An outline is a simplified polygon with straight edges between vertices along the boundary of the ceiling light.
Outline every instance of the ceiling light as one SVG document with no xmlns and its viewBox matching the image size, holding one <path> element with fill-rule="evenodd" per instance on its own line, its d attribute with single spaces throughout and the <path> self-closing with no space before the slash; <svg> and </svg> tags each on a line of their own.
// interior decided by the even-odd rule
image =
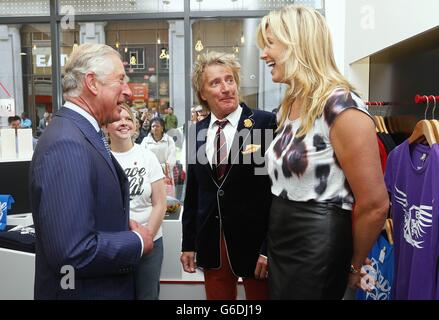
<svg viewBox="0 0 439 320">
<path fill-rule="evenodd" d="M 195 50 L 198 52 L 201 52 L 204 48 L 203 43 L 202 45 L 201 39 L 199 39 L 196 44 L 195 46 Z"/>
</svg>

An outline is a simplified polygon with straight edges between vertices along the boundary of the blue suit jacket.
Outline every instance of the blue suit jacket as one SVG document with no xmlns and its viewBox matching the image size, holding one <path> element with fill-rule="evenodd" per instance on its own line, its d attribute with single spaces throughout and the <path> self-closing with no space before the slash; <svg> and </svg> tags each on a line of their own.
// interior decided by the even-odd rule
<svg viewBox="0 0 439 320">
<path fill-rule="evenodd" d="M 129 192 L 126 176 L 116 160 L 110 158 L 98 134 L 89 121 L 76 112 L 63 107 L 57 114 L 40 139 L 31 162 L 30 175 L 30 186 L 33 216 L 36 233 L 35 299 L 134 299 L 134 289 L 133 268 L 140 262 L 141 242 L 137 235 L 129 230 Z M 65 265 L 73 266 L 75 273 L 74 289 L 63 289 L 61 285 L 62 276 L 61 268 Z"/>
<path fill-rule="evenodd" d="M 256 170 L 264 168 L 265 164 L 264 157 L 266 148 L 271 141 L 265 138 L 265 134 L 273 136 L 276 125 L 275 115 L 264 111 L 250 109 L 245 104 L 241 104 L 243 109 L 232 146 L 229 155 L 229 167 L 224 179 L 220 182 L 216 180 L 216 175 L 207 161 L 205 154 L 205 148 L 207 129 L 210 122 L 210 116 L 196 124 L 196 134 L 197 140 L 194 144 L 195 135 L 189 134 L 189 159 L 186 194 L 182 221 L 183 225 L 183 234 L 182 251 L 196 251 L 197 266 L 208 268 L 219 268 L 221 264 L 220 257 L 220 240 L 221 228 L 223 229 L 229 260 L 233 271 L 237 276 L 246 277 L 254 277 L 254 273 L 259 254 L 266 254 L 265 243 L 268 225 L 268 216 L 272 197 L 270 189 L 270 181 L 267 174 L 258 175 Z M 256 153 L 247 155 L 242 153 L 250 143 L 262 146 Z"/>
</svg>

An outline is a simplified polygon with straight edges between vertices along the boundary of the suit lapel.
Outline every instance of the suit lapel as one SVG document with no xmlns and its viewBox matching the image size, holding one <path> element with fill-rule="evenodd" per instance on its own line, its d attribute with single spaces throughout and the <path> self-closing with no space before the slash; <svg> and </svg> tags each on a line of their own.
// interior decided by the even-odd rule
<svg viewBox="0 0 439 320">
<path fill-rule="evenodd" d="M 211 166 L 207 157 L 206 148 L 207 134 L 209 127 L 211 117 L 210 113 L 209 116 L 205 119 L 197 124 L 197 139 L 196 137 L 197 146 L 196 151 L 197 149 L 197 155 L 195 156 L 201 156 L 205 158 L 202 160 L 207 160 L 205 164 L 201 164 L 207 172 L 212 179 L 214 183 L 218 186 L 216 179 L 216 175 L 214 174 L 214 170 Z"/>
<path fill-rule="evenodd" d="M 107 164 L 110 168 L 115 178 L 119 180 L 115 169 L 111 159 L 108 156 L 107 150 L 106 150 L 104 145 L 99 135 L 96 131 L 92 124 L 86 119 L 78 113 L 67 108 L 63 107 L 58 111 L 57 115 L 67 118 L 73 121 L 81 131 L 85 137 L 104 159 Z"/>
</svg>

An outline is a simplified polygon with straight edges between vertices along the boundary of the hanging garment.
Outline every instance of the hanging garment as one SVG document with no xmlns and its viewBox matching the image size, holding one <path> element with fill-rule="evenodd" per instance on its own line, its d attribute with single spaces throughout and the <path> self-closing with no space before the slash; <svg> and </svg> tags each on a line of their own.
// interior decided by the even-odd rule
<svg viewBox="0 0 439 320">
<path fill-rule="evenodd" d="M 396 145 L 391 135 L 389 134 L 381 133 L 377 133 L 378 136 L 383 144 L 384 144 L 387 154 L 391 152 L 392 150 L 396 148 Z"/>
<path fill-rule="evenodd" d="M 357 300 L 391 300 L 392 298 L 391 291 L 393 282 L 394 266 L 393 246 L 389 243 L 382 233 L 374 245 L 368 258 L 371 260 L 371 266 L 374 270 L 368 276 L 372 278 L 373 288 L 370 292 L 365 292 L 362 290 L 357 290 Z"/>
<path fill-rule="evenodd" d="M 379 136 L 378 134 L 377 138 L 379 149 L 380 158 L 382 171 L 383 173 L 385 172 L 387 160 L 388 154 L 389 153 L 386 148 L 385 145 Z"/>
<path fill-rule="evenodd" d="M 393 298 L 398 300 L 429 299 L 439 299 L 439 292 L 438 288 L 439 280 L 437 276 L 439 252 L 439 237 L 438 226 L 439 208 L 437 201 L 439 194 L 439 145 L 434 144 L 431 148 L 425 145 L 415 143 L 410 145 L 405 141 L 391 152 L 388 159 L 385 177 L 386 186 L 391 196 L 391 212 L 393 219 L 394 232 L 395 268 L 394 283 L 392 293 Z"/>
<path fill-rule="evenodd" d="M 373 279 L 374 287 L 372 291 L 368 292 L 358 289 L 357 292 L 357 300 L 391 300 L 391 288 L 393 281 L 393 272 L 394 260 L 393 247 L 382 234 L 380 235 L 374 245 L 368 257 L 371 261 L 371 267 L 373 268 L 373 272 L 367 276 Z M 378 133 L 377 135 L 382 171 L 385 172 L 387 159 L 387 149 L 382 139 L 382 134 Z"/>
</svg>

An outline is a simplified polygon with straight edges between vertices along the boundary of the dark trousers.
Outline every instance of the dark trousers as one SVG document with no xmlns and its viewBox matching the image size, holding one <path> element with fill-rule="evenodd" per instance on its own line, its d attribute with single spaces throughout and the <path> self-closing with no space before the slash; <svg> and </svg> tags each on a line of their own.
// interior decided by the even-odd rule
<svg viewBox="0 0 439 320">
<path fill-rule="evenodd" d="M 315 300 L 342 299 L 347 285 L 348 275 L 352 253 L 352 234 L 351 211 L 345 210 L 332 203 L 304 202 L 297 202 L 274 197 L 271 209 L 268 236 L 269 295 L 270 299 L 298 299 L 302 300 L 309 299 Z"/>
</svg>

